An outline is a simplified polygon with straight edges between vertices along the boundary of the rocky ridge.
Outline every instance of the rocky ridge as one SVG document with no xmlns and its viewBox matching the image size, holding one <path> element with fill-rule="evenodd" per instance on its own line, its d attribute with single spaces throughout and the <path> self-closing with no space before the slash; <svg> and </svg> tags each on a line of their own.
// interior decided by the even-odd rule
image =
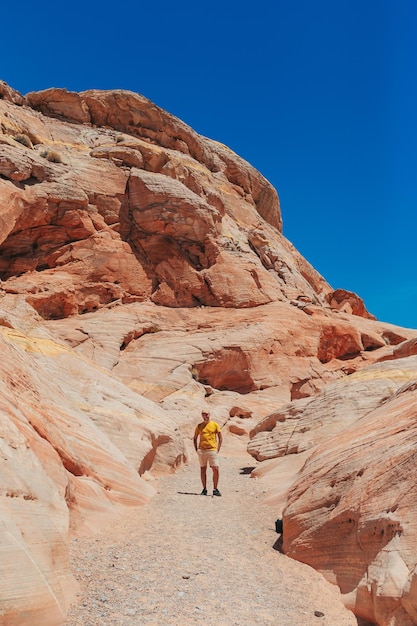
<svg viewBox="0 0 417 626">
<path fill-rule="evenodd" d="M 121 515 L 125 508 L 146 502 L 155 494 L 150 477 L 173 471 L 187 461 L 187 442 L 204 406 L 239 446 L 248 439 L 248 451 L 263 463 L 255 471 L 271 484 L 270 500 L 284 519 L 284 550 L 293 557 L 311 565 L 341 589 L 347 606 L 360 616 L 379 625 L 417 624 L 416 565 L 412 475 L 417 331 L 376 321 L 356 294 L 333 289 L 283 236 L 278 194 L 262 175 L 222 144 L 203 137 L 141 95 L 123 91 L 70 93 L 60 88 L 22 95 L 0 82 L 0 339 L 2 347 L 0 394 L 2 424 L 0 490 L 3 551 L 0 601 L 3 623 L 10 625 L 38 623 L 62 624 L 76 590 L 68 559 L 68 539 L 98 530 Z"/>
</svg>

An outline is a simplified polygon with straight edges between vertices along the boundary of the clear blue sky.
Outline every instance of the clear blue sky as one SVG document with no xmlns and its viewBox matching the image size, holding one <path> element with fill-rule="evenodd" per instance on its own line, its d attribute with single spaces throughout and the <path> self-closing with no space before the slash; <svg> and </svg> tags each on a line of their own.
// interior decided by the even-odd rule
<svg viewBox="0 0 417 626">
<path fill-rule="evenodd" d="M 235 0 L 214 0 L 209 3 L 177 1 L 105 3 L 94 0 L 59 3 L 46 0 L 25 10 L 9 3 L 2 7 L 2 35 L 0 41 L 0 77 L 23 94 L 51 87 L 63 87 L 72 90 L 124 88 L 141 93 L 204 135 L 226 144 L 262 172 L 279 191 L 285 235 L 334 288 L 347 288 L 363 298 L 368 309 L 381 320 L 417 329 L 416 233 L 417 213 L 417 0 L 258 0 L 250 4 Z"/>
</svg>

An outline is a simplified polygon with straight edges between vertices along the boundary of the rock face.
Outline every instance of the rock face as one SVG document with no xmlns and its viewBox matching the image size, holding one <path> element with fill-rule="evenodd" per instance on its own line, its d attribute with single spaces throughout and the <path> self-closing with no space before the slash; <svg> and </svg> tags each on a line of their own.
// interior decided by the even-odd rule
<svg viewBox="0 0 417 626">
<path fill-rule="evenodd" d="M 332 455 L 320 445 L 306 463 L 296 484 L 290 493 L 284 515 L 284 548 L 287 553 L 309 563 L 317 569 L 323 571 L 338 584 L 345 597 L 346 604 L 368 620 L 383 624 L 415 624 L 417 619 L 417 600 L 415 571 L 417 560 L 415 537 L 416 520 L 415 509 L 416 488 L 414 479 L 416 435 L 414 413 L 417 386 L 415 381 L 403 386 L 377 408 L 360 418 L 355 425 L 327 441 L 327 446 L 331 446 Z M 336 450 L 339 461 L 335 463 Z"/>
<path fill-rule="evenodd" d="M 248 449 L 258 460 L 283 457 L 282 463 L 270 467 L 278 485 L 269 494 L 269 501 L 283 511 L 283 549 L 287 554 L 312 566 L 341 589 L 346 605 L 358 615 L 373 623 L 402 625 L 415 624 L 417 620 L 417 599 L 415 579 L 417 552 L 415 541 L 415 488 L 416 454 L 415 409 L 417 382 L 417 357 L 412 356 L 375 364 L 326 387 L 316 397 L 294 401 L 263 419 L 252 431 Z M 290 458 L 301 457 L 301 467 Z M 290 463 L 294 466 L 292 475 L 288 478 Z"/>
<path fill-rule="evenodd" d="M 286 471 L 286 480 L 272 490 L 284 508 L 284 549 L 295 558 L 309 562 L 341 587 L 350 608 L 384 625 L 388 614 L 414 620 L 415 614 L 411 509 L 411 495 L 393 510 L 390 489 L 382 489 L 364 505 L 344 473 L 364 469 L 365 444 L 352 456 L 355 433 L 370 446 L 373 436 L 375 470 L 361 473 L 361 483 L 381 470 L 382 438 L 371 435 L 381 417 L 394 408 L 399 418 L 406 399 L 412 401 L 417 332 L 376 321 L 356 294 L 331 288 L 283 236 L 278 195 L 262 175 L 223 145 L 203 137 L 142 96 L 124 91 L 70 93 L 56 88 L 24 96 L 0 82 L 0 339 L 2 350 L 0 393 L 2 430 L 0 466 L 1 542 L 0 623 L 12 626 L 31 624 L 62 624 L 75 587 L 68 565 L 67 540 L 116 520 L 125 506 L 140 506 L 153 496 L 152 475 L 173 470 L 186 461 L 194 426 L 205 406 L 238 447 L 251 434 L 249 450 L 256 458 Z M 349 541 L 351 567 L 344 569 L 322 540 L 331 527 L 337 545 L 344 525 L 333 521 L 335 508 L 327 507 L 329 469 L 332 465 L 345 520 L 349 508 L 357 534 L 382 515 L 385 540 Z M 403 435 L 387 426 L 386 462 Z M 398 451 L 397 477 L 412 477 L 411 458 L 406 462 Z M 398 556 L 379 557 L 394 538 Z M 395 562 L 395 585 L 381 582 Z M 409 443 L 414 429 L 401 422 Z M 408 531 L 392 531 L 387 518 Z"/>
</svg>

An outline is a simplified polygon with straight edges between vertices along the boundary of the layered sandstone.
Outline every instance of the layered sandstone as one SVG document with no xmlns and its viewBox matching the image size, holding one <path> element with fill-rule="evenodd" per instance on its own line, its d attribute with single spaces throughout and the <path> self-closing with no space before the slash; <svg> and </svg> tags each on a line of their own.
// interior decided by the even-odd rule
<svg viewBox="0 0 417 626">
<path fill-rule="evenodd" d="M 152 475 L 174 470 L 186 460 L 193 427 L 204 405 L 222 425 L 231 445 L 241 446 L 252 432 L 250 450 L 259 460 L 316 455 L 324 439 L 355 430 L 385 400 L 398 392 L 398 380 L 387 375 L 397 359 L 412 382 L 413 359 L 417 332 L 376 321 L 359 297 L 341 289 L 333 290 L 283 235 L 278 194 L 261 174 L 223 145 L 202 136 L 142 96 L 126 91 L 89 91 L 77 94 L 56 88 L 23 96 L 0 82 L 0 338 L 3 354 L 0 399 L 2 406 L 1 506 L 3 555 L 0 600 L 4 624 L 62 624 L 73 593 L 66 548 L 68 537 L 94 531 L 116 519 L 125 506 L 138 506 L 153 496 Z M 284 520 L 286 529 L 285 550 L 303 561 L 303 527 L 290 494 Z M 286 474 L 286 489 L 280 488 L 282 506 L 301 463 L 295 462 Z M 314 565 L 326 573 L 322 564 L 329 556 L 320 543 Z M 375 384 L 365 374 L 374 363 L 384 372 Z M 359 601 L 348 598 L 350 605 L 362 609 Z M 363 613 L 372 614 L 368 598 Z M 341 574 L 328 575 L 339 584 Z M 357 597 L 365 596 L 359 584 Z"/>
<path fill-rule="evenodd" d="M 312 566 L 341 589 L 346 605 L 358 615 L 375 624 L 404 626 L 417 623 L 417 595 L 415 589 L 415 571 L 417 564 L 415 533 L 415 412 L 417 377 L 417 357 L 411 356 L 392 361 L 384 359 L 324 388 L 316 397 L 293 401 L 260 421 L 252 431 L 248 449 L 258 459 L 268 459 L 265 467 L 257 470 L 258 475 L 266 473 L 272 486 L 268 499 L 283 518 L 283 548 L 285 553 Z"/>
<path fill-rule="evenodd" d="M 358 614 L 375 623 L 404 625 L 415 624 L 417 620 L 417 598 L 415 573 L 417 564 L 415 498 L 415 421 L 416 381 L 406 384 L 349 428 L 319 446 L 308 460 L 290 493 L 284 513 L 284 551 L 324 572 L 327 578 L 339 585 L 347 605 Z"/>
</svg>

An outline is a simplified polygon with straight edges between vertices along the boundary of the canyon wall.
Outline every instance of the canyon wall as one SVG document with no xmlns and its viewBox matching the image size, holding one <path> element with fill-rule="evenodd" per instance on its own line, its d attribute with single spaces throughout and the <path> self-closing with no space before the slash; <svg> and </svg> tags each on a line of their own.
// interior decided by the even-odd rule
<svg viewBox="0 0 417 626">
<path fill-rule="evenodd" d="M 284 236 L 278 193 L 261 174 L 225 146 L 201 135 L 139 94 L 120 90 L 73 93 L 56 88 L 23 96 L 0 81 L 0 340 L 2 351 L 0 390 L 1 415 L 0 500 L 2 555 L 0 567 L 0 623 L 13 626 L 37 623 L 61 625 L 76 589 L 68 564 L 68 541 L 117 520 L 127 506 L 140 506 L 153 496 L 152 476 L 174 471 L 187 461 L 193 429 L 205 407 L 237 446 L 250 437 L 248 449 L 261 463 L 257 471 L 274 476 L 270 497 L 284 519 L 283 548 L 289 555 L 312 565 L 340 587 L 350 609 L 380 624 L 407 624 L 416 618 L 412 507 L 412 454 L 416 331 L 377 321 L 356 294 L 332 288 Z M 408 498 L 398 503 L 399 484 Z"/>
</svg>

